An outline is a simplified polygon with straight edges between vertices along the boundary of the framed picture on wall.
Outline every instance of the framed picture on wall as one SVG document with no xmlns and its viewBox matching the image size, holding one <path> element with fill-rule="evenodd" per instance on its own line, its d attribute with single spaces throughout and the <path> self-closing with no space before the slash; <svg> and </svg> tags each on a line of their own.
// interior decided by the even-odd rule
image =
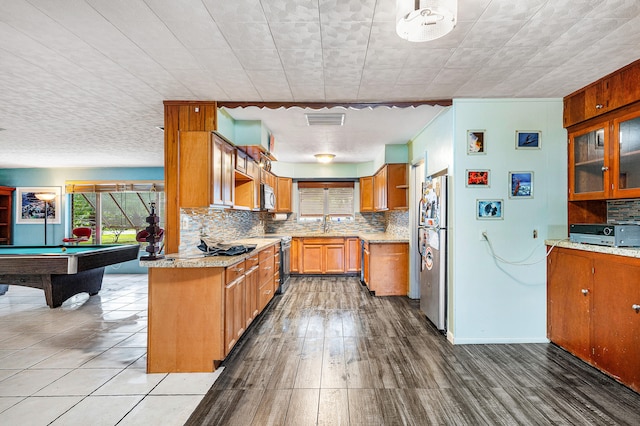
<svg viewBox="0 0 640 426">
<path fill-rule="evenodd" d="M 54 224 L 61 224 L 61 187 L 18 187 L 16 190 L 16 224 L 44 224 L 45 211 L 47 215 L 47 223 Z M 47 200 L 39 199 L 38 196 L 42 197 L 43 194 L 49 195 L 52 200 Z"/>
<path fill-rule="evenodd" d="M 476 218 L 482 220 L 498 220 L 503 219 L 503 199 L 478 199 L 476 209 Z"/>
<path fill-rule="evenodd" d="M 486 130 L 467 130 L 467 154 L 470 155 L 486 154 L 486 150 L 485 139 Z"/>
<path fill-rule="evenodd" d="M 516 149 L 541 149 L 541 131 L 516 131 Z"/>
<path fill-rule="evenodd" d="M 534 175 L 532 171 L 514 172 L 509 172 L 509 198 L 533 198 L 533 177 Z"/>
<path fill-rule="evenodd" d="M 489 187 L 490 170 L 485 169 L 481 170 L 477 169 L 469 170 L 469 168 L 466 172 L 466 187 Z"/>
</svg>

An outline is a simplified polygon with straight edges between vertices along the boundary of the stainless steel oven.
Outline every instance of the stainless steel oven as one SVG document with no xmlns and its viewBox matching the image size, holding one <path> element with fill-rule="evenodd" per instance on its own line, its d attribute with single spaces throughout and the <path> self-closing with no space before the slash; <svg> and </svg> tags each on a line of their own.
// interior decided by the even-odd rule
<svg viewBox="0 0 640 426">
<path fill-rule="evenodd" d="M 280 285 L 275 294 L 283 294 L 286 290 L 290 276 L 290 260 L 291 240 L 291 236 L 285 236 L 281 237 L 280 254 Z"/>
</svg>

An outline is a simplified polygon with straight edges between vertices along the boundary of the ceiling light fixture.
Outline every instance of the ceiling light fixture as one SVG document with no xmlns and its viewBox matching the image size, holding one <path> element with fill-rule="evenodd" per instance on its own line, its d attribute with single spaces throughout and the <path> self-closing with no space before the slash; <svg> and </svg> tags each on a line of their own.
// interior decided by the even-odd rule
<svg viewBox="0 0 640 426">
<path fill-rule="evenodd" d="M 412 42 L 419 42 L 435 40 L 449 33 L 455 28 L 457 20 L 457 0 L 396 0 L 396 32 L 402 38 Z"/>
<path fill-rule="evenodd" d="M 323 163 L 330 163 L 335 157 L 335 155 L 333 154 L 325 153 L 321 153 L 319 154 L 315 154 L 315 158 L 316 158 L 318 162 Z"/>
</svg>

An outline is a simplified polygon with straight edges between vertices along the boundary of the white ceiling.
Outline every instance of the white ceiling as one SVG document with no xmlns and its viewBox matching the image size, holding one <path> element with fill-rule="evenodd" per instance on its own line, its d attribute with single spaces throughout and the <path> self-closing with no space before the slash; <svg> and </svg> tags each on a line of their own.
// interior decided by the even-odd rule
<svg viewBox="0 0 640 426">
<path fill-rule="evenodd" d="M 159 166 L 163 164 L 163 134 L 154 127 L 163 124 L 163 99 L 306 102 L 384 102 L 447 99 L 463 97 L 561 97 L 637 59 L 640 40 L 640 0 L 459 0 L 457 26 L 451 34 L 432 42 L 412 44 L 397 37 L 394 28 L 395 0 L 0 0 L 0 129 L 0 167 Z M 289 138 L 287 125 L 273 124 L 281 159 L 304 161 L 318 145 L 307 146 L 300 133 Z M 362 161 L 372 157 L 376 148 L 370 139 L 358 139 L 356 131 L 346 137 L 325 138 L 328 150 L 348 147 L 343 160 L 355 152 Z M 432 114 L 427 113 L 414 125 L 421 128 Z M 305 159 L 292 153 L 306 154 Z"/>
</svg>

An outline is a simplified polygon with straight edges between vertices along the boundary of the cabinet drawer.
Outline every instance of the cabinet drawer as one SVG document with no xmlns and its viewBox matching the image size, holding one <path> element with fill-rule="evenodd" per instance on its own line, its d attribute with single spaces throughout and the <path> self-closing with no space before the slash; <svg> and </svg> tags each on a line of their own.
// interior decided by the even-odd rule
<svg viewBox="0 0 640 426">
<path fill-rule="evenodd" d="M 267 284 L 260 287 L 259 292 L 258 298 L 259 300 L 259 309 L 261 312 L 264 308 L 269 302 L 273 297 L 274 293 L 272 285 L 268 284 Z"/>
<path fill-rule="evenodd" d="M 253 267 L 258 265 L 259 261 L 259 255 L 257 252 L 250 257 L 246 259 L 245 260 L 245 266 L 247 270 L 251 269 Z"/>
<path fill-rule="evenodd" d="M 237 263 L 233 265 L 226 268 L 226 278 L 225 283 L 228 284 L 232 282 L 240 276 L 245 273 L 245 260 Z"/>
<path fill-rule="evenodd" d="M 260 285 L 262 285 L 273 277 L 275 272 L 274 265 L 273 261 L 267 261 L 260 264 L 259 275 L 259 281 Z"/>
<path fill-rule="evenodd" d="M 304 238 L 302 242 L 306 245 L 314 245 L 318 244 L 322 245 L 333 244 L 343 244 L 344 242 L 344 238 L 340 237 L 329 237 L 325 238 L 319 237 L 313 237 L 309 238 Z"/>
<path fill-rule="evenodd" d="M 271 246 L 259 252 L 259 262 L 262 262 L 273 256 L 275 252 L 275 247 Z"/>
</svg>

